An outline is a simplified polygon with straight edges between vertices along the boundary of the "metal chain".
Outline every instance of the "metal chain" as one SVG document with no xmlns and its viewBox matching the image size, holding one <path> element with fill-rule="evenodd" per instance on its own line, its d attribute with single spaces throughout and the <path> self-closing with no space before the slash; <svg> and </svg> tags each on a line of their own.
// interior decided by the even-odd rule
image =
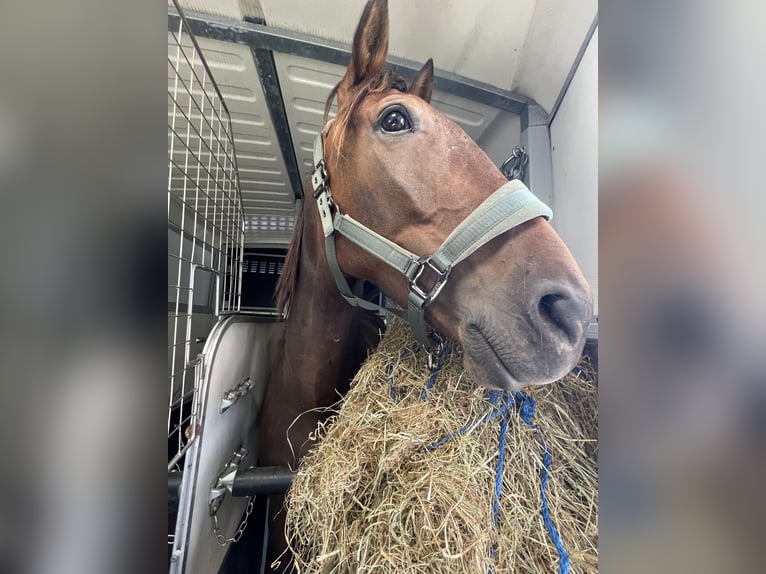
<svg viewBox="0 0 766 574">
<path fill-rule="evenodd" d="M 504 161 L 500 168 L 501 172 L 505 175 L 508 180 L 523 179 L 528 161 L 528 155 L 526 151 L 523 147 L 515 147 L 512 151 L 511 155 Z"/>
<path fill-rule="evenodd" d="M 248 503 L 243 517 L 233 536 L 229 537 L 228 538 L 221 534 L 220 527 L 219 528 L 217 513 L 212 515 L 214 524 L 213 531 L 219 544 L 222 546 L 226 546 L 231 543 L 235 543 L 240 540 L 247 526 L 249 517 L 253 509 L 253 496 L 248 497 Z"/>
</svg>

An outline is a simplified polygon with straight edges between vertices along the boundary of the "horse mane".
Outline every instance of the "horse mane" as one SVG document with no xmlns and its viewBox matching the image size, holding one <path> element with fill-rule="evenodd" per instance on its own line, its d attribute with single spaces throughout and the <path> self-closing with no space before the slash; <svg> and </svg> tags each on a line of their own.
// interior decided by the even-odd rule
<svg viewBox="0 0 766 574">
<path fill-rule="evenodd" d="M 304 224 L 304 200 L 296 215 L 293 234 L 287 252 L 283 266 L 283 272 L 279 277 L 276 285 L 275 294 L 277 310 L 281 314 L 286 316 L 289 311 L 290 304 L 297 285 L 299 261 L 301 249 Z"/>
<path fill-rule="evenodd" d="M 328 135 L 330 146 L 337 154 L 342 148 L 353 114 L 365 97 L 371 94 L 380 93 L 391 89 L 395 89 L 402 92 L 407 92 L 407 88 L 404 78 L 390 70 L 386 70 L 374 75 L 353 88 L 347 102 L 339 109 L 331 130 L 332 136 Z M 275 291 L 276 304 L 278 312 L 286 316 L 289 311 L 292 298 L 296 289 L 305 215 L 305 200 L 296 215 L 293 235 L 287 251 L 282 273 L 278 280 Z M 332 104 L 337 95 L 341 82 L 331 90 L 326 102 L 322 124 L 326 124 Z"/>
</svg>

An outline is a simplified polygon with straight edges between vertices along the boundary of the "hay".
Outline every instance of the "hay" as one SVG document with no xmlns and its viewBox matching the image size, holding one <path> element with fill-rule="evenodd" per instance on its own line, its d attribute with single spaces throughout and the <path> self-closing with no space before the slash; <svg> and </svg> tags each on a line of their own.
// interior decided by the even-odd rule
<svg viewBox="0 0 766 574">
<path fill-rule="evenodd" d="M 556 572 L 559 557 L 542 522 L 540 493 L 543 450 L 538 433 L 523 422 L 515 409 L 509 414 L 502 491 L 497 527 L 493 526 L 493 504 L 499 445 L 499 419 L 488 421 L 430 451 L 427 446 L 494 411 L 486 392 L 465 377 L 460 349 L 452 349 L 425 400 L 419 400 L 430 374 L 422 350 L 413 356 L 414 341 L 408 328 L 395 321 L 358 374 L 338 413 L 318 428 L 319 444 L 302 460 L 286 501 L 286 535 L 295 559 L 295 570 L 304 573 L 449 573 Z M 532 389 L 529 394 L 537 401 L 536 423 L 553 459 L 547 493 L 551 516 L 571 560 L 571 572 L 597 572 L 597 386 L 580 376 L 568 375 L 562 382 Z M 581 365 L 594 382 L 594 373 Z M 393 402 L 391 379 L 397 402 Z"/>
</svg>

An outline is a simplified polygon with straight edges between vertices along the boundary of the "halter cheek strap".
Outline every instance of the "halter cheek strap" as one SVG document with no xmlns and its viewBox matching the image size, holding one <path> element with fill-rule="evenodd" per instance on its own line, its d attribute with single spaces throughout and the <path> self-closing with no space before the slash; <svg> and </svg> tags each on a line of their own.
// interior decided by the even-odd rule
<svg viewBox="0 0 766 574">
<path fill-rule="evenodd" d="M 370 310 L 385 310 L 408 321 L 416 339 L 430 349 L 439 344 L 439 338 L 430 333 L 424 317 L 425 309 L 439 294 L 447 282 L 451 269 L 489 241 L 522 223 L 541 216 L 549 220 L 552 216 L 551 210 L 542 202 L 519 180 L 509 181 L 496 190 L 453 230 L 432 256 L 419 256 L 385 238 L 342 212 L 333 201 L 329 185 L 329 177 L 323 155 L 323 136 L 330 126 L 329 122 L 315 140 L 314 149 L 315 170 L 312 175 L 313 196 L 316 200 L 324 235 L 328 263 L 340 293 L 349 304 Z M 335 234 L 342 235 L 406 276 L 408 283 L 408 310 L 384 308 L 354 296 L 338 264 L 335 249 Z M 436 279 L 430 287 L 424 287 L 419 282 L 426 268 L 430 270 Z"/>
</svg>

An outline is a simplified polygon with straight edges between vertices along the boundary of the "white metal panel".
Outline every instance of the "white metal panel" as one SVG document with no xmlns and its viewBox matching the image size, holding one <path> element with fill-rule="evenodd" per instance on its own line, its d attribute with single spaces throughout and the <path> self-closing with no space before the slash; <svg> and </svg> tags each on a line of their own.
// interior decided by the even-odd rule
<svg viewBox="0 0 766 574">
<path fill-rule="evenodd" d="M 218 544 L 213 530 L 214 524 L 209 512 L 209 493 L 219 474 L 234 452 L 243 446 L 248 451 L 247 464 L 253 464 L 257 456 L 257 424 L 271 368 L 284 332 L 284 323 L 267 321 L 245 316 L 231 316 L 219 322 L 210 334 L 204 348 L 204 366 L 200 391 L 197 423 L 201 428 L 186 456 L 173 551 L 176 557 L 171 566 L 171 572 L 188 573 L 217 572 L 228 549 Z M 227 495 L 218 513 L 221 535 L 230 537 L 236 530 L 247 504 L 247 498 L 234 498 Z M 254 388 L 223 413 L 219 411 L 223 393 L 241 382 L 249 377 L 254 384 Z"/>
<path fill-rule="evenodd" d="M 512 88 L 535 100 L 549 113 L 562 88 L 578 52 L 598 11 L 598 0 L 536 0 L 534 13 L 529 25 L 526 41 L 523 45 Z"/>
<path fill-rule="evenodd" d="M 263 12 L 258 0 L 178 0 L 183 9 L 226 17 L 237 20 L 243 19 L 244 17 L 263 18 Z M 172 0 L 168 0 L 168 5 L 172 7 Z"/>
<path fill-rule="evenodd" d="M 552 223 L 564 241 L 570 248 L 594 293 L 595 311 L 598 312 L 598 30 L 596 30 L 551 126 L 552 165 L 553 169 L 553 206 L 554 216 Z"/>
<path fill-rule="evenodd" d="M 469 1 L 419 0 L 389 0 L 390 39 L 389 50 L 391 55 L 421 62 L 433 57 L 436 68 L 453 72 L 506 89 L 510 89 L 526 37 L 535 4 L 534 0 L 475 0 Z M 366 0 L 325 0 L 321 1 L 289 0 L 261 0 L 266 22 L 269 26 L 298 32 L 350 45 Z"/>
<path fill-rule="evenodd" d="M 345 71 L 344 67 L 319 61 L 281 53 L 275 53 L 274 57 L 287 114 L 291 135 L 296 152 L 296 156 L 302 176 L 308 175 L 313 161 L 313 145 L 314 139 L 321 129 L 325 103 L 330 91 L 342 78 Z M 477 141 L 499 113 L 497 109 L 435 90 L 431 103 L 461 126 L 473 138 Z"/>
<path fill-rule="evenodd" d="M 180 5 L 184 10 L 188 10 L 217 15 L 239 20 L 243 17 L 238 0 L 178 0 Z M 167 5 L 172 6 L 172 0 L 169 0 Z"/>
</svg>

